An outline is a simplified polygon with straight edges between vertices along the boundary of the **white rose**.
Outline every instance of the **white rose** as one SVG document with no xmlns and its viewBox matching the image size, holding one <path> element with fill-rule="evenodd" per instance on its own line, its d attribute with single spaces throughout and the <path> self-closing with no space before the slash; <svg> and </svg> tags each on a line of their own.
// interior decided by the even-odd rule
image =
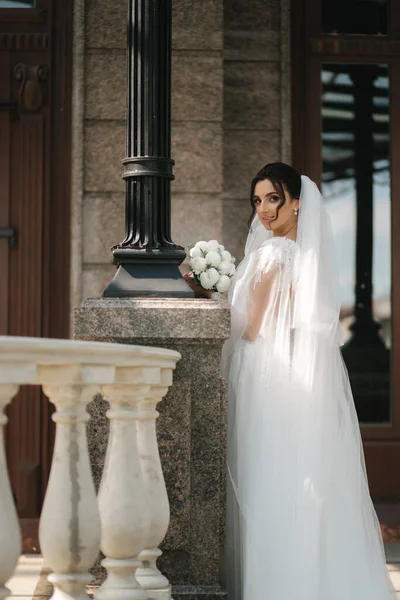
<svg viewBox="0 0 400 600">
<path fill-rule="evenodd" d="M 233 275 L 235 271 L 235 268 L 231 261 L 223 260 L 220 264 L 218 268 L 219 271 L 221 275 Z"/>
<path fill-rule="evenodd" d="M 222 259 L 224 261 L 231 261 L 232 257 L 231 253 L 225 250 L 221 253 Z"/>
<path fill-rule="evenodd" d="M 207 251 L 216 250 L 218 249 L 219 245 L 218 241 L 216 240 L 212 240 L 207 243 Z"/>
<path fill-rule="evenodd" d="M 221 254 L 224 250 L 225 252 L 225 247 L 223 245 L 219 244 L 218 249 L 218 250 Z"/>
<path fill-rule="evenodd" d="M 190 262 L 190 266 L 192 271 L 197 275 L 207 269 L 207 263 L 205 258 L 201 257 L 194 257 Z"/>
<path fill-rule="evenodd" d="M 212 250 L 207 253 L 205 258 L 207 262 L 207 264 L 213 267 L 217 267 L 220 265 L 221 261 L 221 257 L 219 253 L 215 250 Z"/>
<path fill-rule="evenodd" d="M 232 255 L 231 260 L 231 261 L 233 265 L 236 261 L 236 258 L 233 256 Z"/>
<path fill-rule="evenodd" d="M 194 245 L 194 247 L 190 249 L 189 253 L 191 258 L 202 257 L 203 255 L 202 249 Z"/>
<path fill-rule="evenodd" d="M 198 248 L 203 251 L 203 252 L 207 250 L 207 245 L 209 244 L 205 241 L 198 241 L 195 245 L 195 246 L 193 247 Z"/>
<path fill-rule="evenodd" d="M 218 272 L 215 268 L 210 268 L 200 274 L 200 282 L 203 288 L 209 290 L 219 281 L 220 277 L 220 276 Z"/>
<path fill-rule="evenodd" d="M 219 280 L 216 285 L 216 288 L 218 292 L 222 293 L 226 292 L 229 288 L 231 284 L 231 279 L 226 275 L 221 275 L 220 279 Z"/>
</svg>

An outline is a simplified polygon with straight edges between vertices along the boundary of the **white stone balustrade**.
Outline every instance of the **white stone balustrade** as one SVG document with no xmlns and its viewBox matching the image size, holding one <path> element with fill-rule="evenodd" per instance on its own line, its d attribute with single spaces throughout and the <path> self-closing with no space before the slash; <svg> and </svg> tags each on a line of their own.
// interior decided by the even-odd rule
<svg viewBox="0 0 400 600">
<path fill-rule="evenodd" d="M 172 382 L 172 372 L 180 356 L 177 352 L 164 349 L 106 343 L 7 337 L 0 337 L 0 600 L 9 593 L 5 585 L 13 573 L 20 553 L 20 530 L 10 488 L 3 449 L 2 430 L 7 420 L 2 411 L 23 384 L 43 385 L 43 391 L 56 408 L 53 418 L 56 423 L 56 439 L 50 476 L 40 522 L 40 544 L 46 563 L 53 571 L 49 578 L 54 586 L 53 600 L 87 599 L 85 586 L 91 580 L 88 570 L 97 558 L 100 544 L 106 557 L 103 562 L 109 576 L 95 595 L 100 600 L 118 598 L 144 600 L 149 597 L 168 599 L 170 595 L 169 583 L 156 568 L 155 561 L 160 552 L 157 547 L 165 535 L 169 520 L 169 506 L 159 458 L 155 427 L 156 403 L 164 396 Z M 97 501 L 91 474 L 86 435 L 87 405 L 100 390 L 109 401 L 110 433 L 102 482 Z M 134 577 L 139 566 L 141 571 Z"/>
<path fill-rule="evenodd" d="M 168 498 L 158 450 L 156 431 L 156 419 L 159 414 L 156 410 L 156 406 L 165 394 L 168 388 L 172 383 L 172 374 L 170 370 L 164 369 L 161 373 L 160 386 L 152 388 L 151 394 L 141 401 L 139 406 L 138 429 L 139 446 L 147 493 L 147 498 L 151 514 L 149 533 L 145 548 L 139 556 L 142 566 L 136 571 L 136 577 L 142 587 L 146 589 L 150 598 L 156 600 L 169 600 L 171 596 L 171 587 L 166 577 L 161 574 L 156 565 L 156 560 L 162 554 L 158 547 L 164 538 L 168 528 L 170 515 Z"/>
</svg>

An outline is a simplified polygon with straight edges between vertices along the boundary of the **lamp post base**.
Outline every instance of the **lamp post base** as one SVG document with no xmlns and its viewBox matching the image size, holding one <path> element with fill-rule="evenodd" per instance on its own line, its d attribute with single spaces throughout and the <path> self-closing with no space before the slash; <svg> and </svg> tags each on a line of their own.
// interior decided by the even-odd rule
<svg viewBox="0 0 400 600">
<path fill-rule="evenodd" d="M 146 270 L 146 276 L 141 276 L 136 272 L 139 270 L 132 265 L 120 265 L 115 276 L 103 293 L 103 297 L 154 297 L 187 298 L 194 298 L 195 294 L 189 287 L 176 268 L 177 273 L 176 277 L 170 278 L 158 276 L 150 273 L 153 269 L 148 267 Z"/>
<path fill-rule="evenodd" d="M 179 265 L 184 259 L 186 255 L 183 250 L 143 250 L 116 248 L 113 253 L 118 269 L 113 279 L 103 293 L 103 297 L 150 297 L 195 298 L 194 292 L 184 280 L 179 270 Z"/>
</svg>

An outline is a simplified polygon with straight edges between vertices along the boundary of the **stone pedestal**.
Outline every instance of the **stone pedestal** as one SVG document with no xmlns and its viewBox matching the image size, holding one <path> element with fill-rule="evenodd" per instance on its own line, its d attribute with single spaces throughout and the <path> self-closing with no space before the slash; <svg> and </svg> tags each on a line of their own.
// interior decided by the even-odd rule
<svg viewBox="0 0 400 600">
<path fill-rule="evenodd" d="M 87 299 L 75 312 L 75 339 L 105 341 L 163 347 L 179 351 L 182 357 L 174 374 L 174 383 L 167 396 L 159 405 L 158 438 L 161 458 L 170 503 L 171 517 L 168 533 L 161 547 L 163 553 L 157 565 L 170 581 L 174 600 L 192 599 L 213 600 L 225 595 L 223 580 L 223 550 L 225 522 L 226 450 L 226 387 L 220 376 L 220 356 L 222 344 L 230 335 L 230 316 L 228 304 L 220 300 L 184 299 L 143 299 L 135 298 L 119 299 Z M 106 402 L 98 396 L 88 408 L 93 417 L 89 425 L 89 446 L 96 485 L 100 482 L 107 440 Z M 95 574 L 98 580 L 102 577 L 99 571 Z"/>
</svg>

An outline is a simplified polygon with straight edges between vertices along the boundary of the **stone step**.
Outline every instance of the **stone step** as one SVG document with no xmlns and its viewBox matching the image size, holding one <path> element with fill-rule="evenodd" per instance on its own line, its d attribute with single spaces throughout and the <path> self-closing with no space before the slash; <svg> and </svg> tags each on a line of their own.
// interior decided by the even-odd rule
<svg viewBox="0 0 400 600">
<path fill-rule="evenodd" d="M 52 595 L 52 587 L 47 580 L 47 576 L 50 572 L 44 564 L 43 558 L 39 555 L 22 555 L 20 559 L 14 576 L 6 583 L 11 592 L 9 600 L 46 600 Z M 385 545 L 385 551 L 387 563 L 387 567 L 391 580 L 396 591 L 396 600 L 400 600 L 400 543 L 389 543 Z"/>
</svg>

